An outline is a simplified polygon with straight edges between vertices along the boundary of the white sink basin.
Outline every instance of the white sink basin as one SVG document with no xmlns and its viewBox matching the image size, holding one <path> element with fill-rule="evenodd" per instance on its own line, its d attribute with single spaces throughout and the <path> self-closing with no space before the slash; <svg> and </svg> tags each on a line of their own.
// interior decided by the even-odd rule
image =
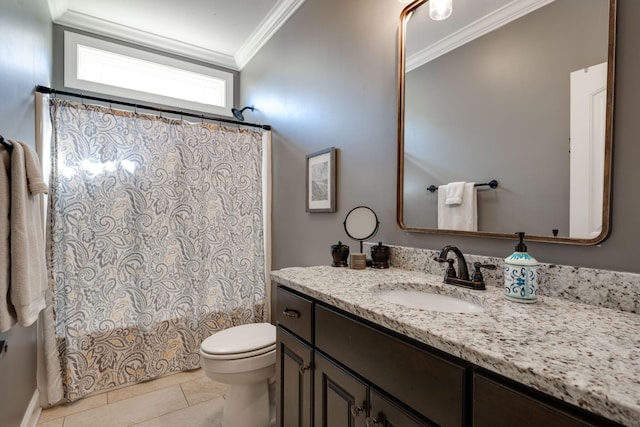
<svg viewBox="0 0 640 427">
<path fill-rule="evenodd" d="M 450 296 L 414 290 L 382 290 L 375 293 L 376 298 L 389 302 L 413 308 L 442 312 L 471 313 L 483 312 L 485 310 L 482 306 Z"/>
</svg>

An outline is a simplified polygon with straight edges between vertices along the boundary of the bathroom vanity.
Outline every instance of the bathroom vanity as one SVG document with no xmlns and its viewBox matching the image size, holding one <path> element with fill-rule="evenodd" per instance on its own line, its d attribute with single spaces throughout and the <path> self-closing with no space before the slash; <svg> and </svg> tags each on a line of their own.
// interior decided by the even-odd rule
<svg viewBox="0 0 640 427">
<path fill-rule="evenodd" d="M 320 266 L 304 268 L 290 268 L 273 272 L 274 292 L 273 318 L 277 325 L 277 376 L 278 426 L 527 426 L 590 426 L 640 425 L 640 342 L 637 337 L 640 321 L 637 315 L 546 297 L 534 305 L 516 304 L 504 300 L 500 288 L 490 287 L 485 291 L 473 291 L 442 284 L 441 276 L 399 269 L 361 271 Z M 446 313 L 412 308 L 384 301 L 376 297 L 377 292 L 390 289 L 409 289 L 449 295 L 481 305 L 485 310 L 480 313 Z"/>
</svg>

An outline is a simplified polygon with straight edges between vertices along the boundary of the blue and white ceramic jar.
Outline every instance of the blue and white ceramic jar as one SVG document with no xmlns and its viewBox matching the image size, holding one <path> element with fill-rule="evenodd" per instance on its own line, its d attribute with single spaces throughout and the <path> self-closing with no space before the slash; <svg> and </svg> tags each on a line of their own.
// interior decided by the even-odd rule
<svg viewBox="0 0 640 427">
<path fill-rule="evenodd" d="M 524 237 L 524 233 L 516 233 L 520 235 L 520 242 L 516 247 L 516 251 L 511 255 L 505 259 L 504 270 L 504 287 L 505 297 L 509 300 L 524 303 L 533 303 L 537 301 L 538 293 L 538 281 L 537 268 L 538 264 L 537 260 L 527 253 L 527 249 L 523 242 Z"/>
</svg>

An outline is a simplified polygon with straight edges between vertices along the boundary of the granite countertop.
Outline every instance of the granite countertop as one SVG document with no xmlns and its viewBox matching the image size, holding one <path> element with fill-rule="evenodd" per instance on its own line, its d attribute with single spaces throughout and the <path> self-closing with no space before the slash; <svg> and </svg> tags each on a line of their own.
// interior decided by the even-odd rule
<svg viewBox="0 0 640 427">
<path fill-rule="evenodd" d="M 370 269 L 359 270 L 319 266 L 288 268 L 271 272 L 272 280 L 375 323 L 575 405 L 625 425 L 640 426 L 640 315 L 543 296 L 534 304 L 521 304 L 508 301 L 503 297 L 502 288 L 489 286 L 486 291 L 475 291 L 443 284 L 441 276 L 394 268 L 383 270 Z M 424 289 L 457 297 L 481 304 L 486 310 L 480 313 L 445 313 L 410 308 L 383 301 L 374 297 L 377 289 Z"/>
</svg>

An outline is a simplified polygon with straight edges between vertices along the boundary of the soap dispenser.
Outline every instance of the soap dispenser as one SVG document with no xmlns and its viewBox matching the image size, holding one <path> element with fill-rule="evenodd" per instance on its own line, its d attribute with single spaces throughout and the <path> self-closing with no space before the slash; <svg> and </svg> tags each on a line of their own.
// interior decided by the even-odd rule
<svg viewBox="0 0 640 427">
<path fill-rule="evenodd" d="M 537 268 L 538 264 L 537 260 L 527 253 L 527 248 L 524 242 L 525 232 L 518 232 L 519 238 L 519 242 L 515 248 L 515 252 L 505 259 L 504 270 L 504 279 L 505 283 L 504 287 L 505 297 L 509 300 L 516 302 L 527 303 L 533 303 L 537 301 L 538 287 L 538 283 Z"/>
</svg>

